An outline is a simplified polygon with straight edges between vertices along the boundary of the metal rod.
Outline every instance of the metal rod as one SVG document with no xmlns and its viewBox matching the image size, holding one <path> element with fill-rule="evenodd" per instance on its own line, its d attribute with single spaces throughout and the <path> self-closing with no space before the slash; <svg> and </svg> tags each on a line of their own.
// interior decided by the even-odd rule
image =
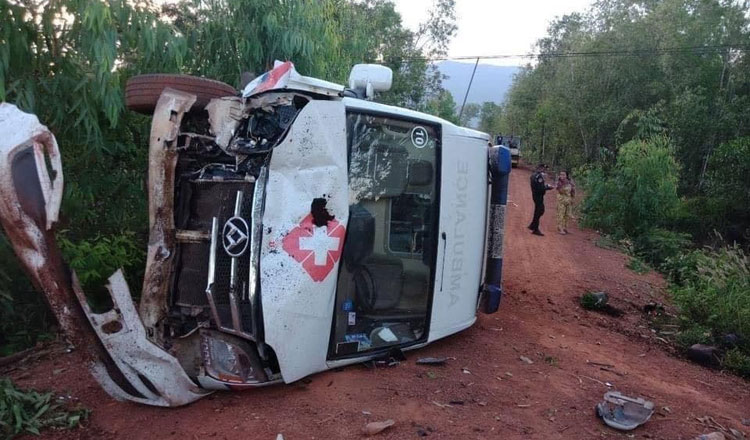
<svg viewBox="0 0 750 440">
<path fill-rule="evenodd" d="M 248 293 L 253 312 L 255 312 L 257 303 L 258 265 L 259 256 L 262 237 L 262 211 L 265 191 L 265 187 L 267 171 L 266 167 L 262 167 L 254 188 L 252 208 L 250 243 L 250 259 Z M 255 329 L 255 318 L 253 322 Z"/>
<path fill-rule="evenodd" d="M 239 300 L 237 295 L 239 287 L 238 273 L 239 269 L 239 257 L 232 257 L 230 273 L 230 283 L 229 292 L 232 323 L 233 328 L 237 331 L 242 331 L 239 309 Z M 243 191 L 237 191 L 237 194 L 234 213 L 235 216 L 240 216 L 243 197 Z"/>
<path fill-rule="evenodd" d="M 216 322 L 217 328 L 222 326 L 213 296 L 213 292 L 215 280 L 217 246 L 218 236 L 218 219 L 214 216 L 212 222 L 211 236 L 210 253 L 209 257 L 208 278 L 206 292 L 207 297 L 213 318 Z"/>
<path fill-rule="evenodd" d="M 461 123 L 461 119 L 464 109 L 468 96 L 470 89 L 472 85 L 475 74 L 480 59 L 478 56 L 473 70 L 472 73 L 469 84 L 466 91 L 462 104 L 459 115 L 459 124 Z"/>
</svg>

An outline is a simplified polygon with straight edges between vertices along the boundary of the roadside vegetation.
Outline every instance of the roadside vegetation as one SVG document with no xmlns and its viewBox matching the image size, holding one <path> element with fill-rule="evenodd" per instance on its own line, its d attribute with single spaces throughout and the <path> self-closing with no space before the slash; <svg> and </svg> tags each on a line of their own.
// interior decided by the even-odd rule
<svg viewBox="0 0 750 440">
<path fill-rule="evenodd" d="M 88 415 L 88 410 L 79 408 L 73 409 L 67 409 L 53 393 L 41 393 L 31 390 L 18 389 L 10 380 L 0 378 L 0 436 L 4 439 L 10 439 L 25 433 L 39 435 L 41 430 L 45 428 L 68 429 L 77 427 Z"/>
<path fill-rule="evenodd" d="M 680 0 L 616 0 L 595 2 L 590 11 L 563 16 L 550 25 L 547 36 L 538 41 L 539 59 L 518 74 L 499 118 L 502 132 L 523 136 L 527 161 L 543 161 L 558 169 L 570 169 L 587 196 L 580 206 L 583 224 L 607 234 L 597 245 L 622 249 L 630 254 L 629 268 L 640 273 L 653 269 L 667 276 L 675 304 L 679 307 L 680 332 L 675 339 L 685 348 L 697 343 L 717 346 L 723 354 L 723 367 L 750 378 L 750 147 L 750 16 L 747 2 Z"/>
</svg>

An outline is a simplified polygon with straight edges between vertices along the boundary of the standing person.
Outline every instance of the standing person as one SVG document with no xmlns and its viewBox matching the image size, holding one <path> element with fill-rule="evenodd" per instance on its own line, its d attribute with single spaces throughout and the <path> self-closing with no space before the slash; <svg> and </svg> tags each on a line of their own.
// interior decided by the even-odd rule
<svg viewBox="0 0 750 440">
<path fill-rule="evenodd" d="M 528 227 L 534 235 L 543 236 L 545 235 L 539 230 L 540 217 L 545 213 L 544 200 L 544 196 L 547 190 L 552 189 L 552 186 L 545 183 L 545 172 L 548 167 L 544 164 L 539 164 L 534 172 L 531 176 L 530 181 L 533 201 L 535 206 L 533 218 L 532 222 Z"/>
<path fill-rule="evenodd" d="M 575 185 L 567 171 L 560 171 L 556 184 L 556 189 L 558 193 L 557 198 L 557 222 L 558 232 L 563 235 L 568 234 L 567 226 L 572 216 L 572 212 L 573 200 L 575 196 Z"/>
</svg>

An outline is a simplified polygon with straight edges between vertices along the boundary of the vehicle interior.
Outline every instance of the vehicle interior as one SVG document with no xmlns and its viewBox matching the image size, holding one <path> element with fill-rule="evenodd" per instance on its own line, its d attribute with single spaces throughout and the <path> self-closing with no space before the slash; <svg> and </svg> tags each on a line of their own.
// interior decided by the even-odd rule
<svg viewBox="0 0 750 440">
<path fill-rule="evenodd" d="M 439 132 L 437 127 L 412 121 L 359 113 L 348 113 L 347 120 L 349 161 L 350 215 L 338 281 L 332 338 L 328 358 L 340 358 L 393 346 L 417 342 L 426 335 L 432 284 L 437 226 L 437 199 Z"/>
</svg>

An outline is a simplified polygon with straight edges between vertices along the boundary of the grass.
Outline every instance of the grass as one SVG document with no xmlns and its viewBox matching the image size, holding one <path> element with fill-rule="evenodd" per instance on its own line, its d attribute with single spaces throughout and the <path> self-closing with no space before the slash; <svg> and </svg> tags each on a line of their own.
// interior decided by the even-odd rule
<svg viewBox="0 0 750 440">
<path fill-rule="evenodd" d="M 648 273 L 652 269 L 644 261 L 637 257 L 631 257 L 629 261 L 626 265 L 627 268 L 631 270 L 640 275 Z"/>
<path fill-rule="evenodd" d="M 722 366 L 727 369 L 743 377 L 750 379 L 750 356 L 736 347 L 725 354 L 722 360 Z"/>
<path fill-rule="evenodd" d="M 74 428 L 87 418 L 89 410 L 82 408 L 68 409 L 54 397 L 52 393 L 42 393 L 32 390 L 24 390 L 17 388 L 10 379 L 0 377 L 0 438 L 11 439 L 20 434 L 27 433 L 38 435 L 44 428 L 69 429 Z"/>
</svg>

